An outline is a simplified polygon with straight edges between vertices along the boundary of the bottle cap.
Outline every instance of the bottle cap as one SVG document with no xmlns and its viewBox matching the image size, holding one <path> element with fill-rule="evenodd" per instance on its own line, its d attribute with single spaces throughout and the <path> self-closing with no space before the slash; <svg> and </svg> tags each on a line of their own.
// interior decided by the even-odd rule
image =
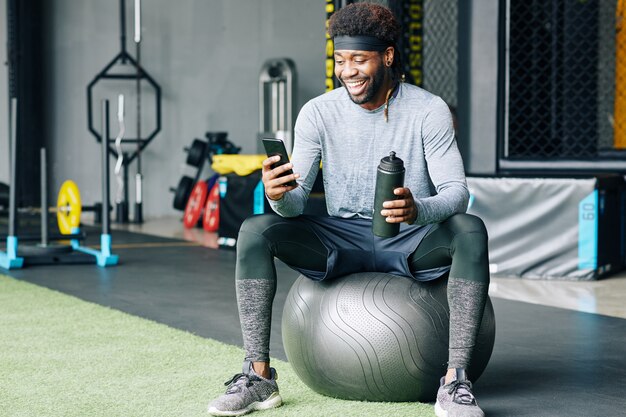
<svg viewBox="0 0 626 417">
<path fill-rule="evenodd" d="M 380 164 L 380 169 L 390 172 L 400 172 L 404 170 L 404 164 L 401 158 L 396 157 L 396 153 L 393 151 L 391 151 L 389 156 L 382 158 Z"/>
</svg>

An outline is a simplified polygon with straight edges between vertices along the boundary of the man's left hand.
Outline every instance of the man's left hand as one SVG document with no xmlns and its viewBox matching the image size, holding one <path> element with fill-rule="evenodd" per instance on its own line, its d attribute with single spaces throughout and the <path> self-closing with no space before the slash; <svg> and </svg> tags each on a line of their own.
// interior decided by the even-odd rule
<svg viewBox="0 0 626 417">
<path fill-rule="evenodd" d="M 385 216 L 388 223 L 401 223 L 405 222 L 409 224 L 413 224 L 417 217 L 417 208 L 410 189 L 402 187 L 394 189 L 394 194 L 398 196 L 398 199 L 390 201 L 385 201 L 383 204 L 383 210 L 381 211 L 381 215 Z"/>
</svg>

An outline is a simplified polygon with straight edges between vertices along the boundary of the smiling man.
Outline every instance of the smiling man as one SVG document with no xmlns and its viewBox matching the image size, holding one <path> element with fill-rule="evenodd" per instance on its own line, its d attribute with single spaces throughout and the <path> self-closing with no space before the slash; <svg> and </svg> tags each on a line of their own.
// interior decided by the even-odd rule
<svg viewBox="0 0 626 417">
<path fill-rule="evenodd" d="M 276 381 L 276 370 L 270 367 L 269 345 L 272 305 L 276 289 L 275 257 L 313 280 L 326 280 L 359 271 L 387 272 L 421 281 L 448 278 L 448 301 L 450 308 L 450 335 L 448 369 L 441 379 L 435 410 L 439 417 L 479 417 L 485 415 L 478 406 L 465 370 L 469 366 L 485 304 L 489 282 L 487 236 L 484 224 L 477 217 L 465 214 L 469 196 L 462 162 L 455 140 L 451 114 L 444 100 L 420 88 L 403 83 L 396 43 L 400 34 L 399 26 L 389 8 L 369 3 L 355 3 L 338 10 L 329 21 L 329 33 L 335 44 L 335 74 L 344 86 L 309 101 L 301 110 L 295 126 L 295 143 L 291 163 L 272 169 L 279 157 L 268 158 L 263 163 L 263 181 L 268 200 L 276 213 L 251 217 L 241 226 L 237 246 L 236 289 L 245 353 L 243 371 L 229 380 L 227 392 L 209 405 L 209 413 L 224 416 L 241 415 L 251 411 L 276 407 L 282 404 Z M 400 233 L 394 238 L 380 238 L 371 234 L 377 164 L 391 150 L 406 162 L 405 186 L 394 190 L 397 199 L 385 202 L 381 213 L 389 223 L 400 223 Z M 302 214 L 322 161 L 328 217 L 306 216 Z M 291 168 L 294 174 L 283 175 Z M 296 185 L 286 185 L 296 179 Z"/>
</svg>

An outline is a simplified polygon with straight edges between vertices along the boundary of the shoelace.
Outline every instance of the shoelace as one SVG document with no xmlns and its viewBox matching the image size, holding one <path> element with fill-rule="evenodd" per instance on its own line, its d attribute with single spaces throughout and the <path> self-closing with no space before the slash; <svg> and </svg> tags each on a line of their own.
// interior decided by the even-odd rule
<svg viewBox="0 0 626 417">
<path fill-rule="evenodd" d="M 242 373 L 239 373 L 235 375 L 230 379 L 223 384 L 228 387 L 226 393 L 229 394 L 237 392 L 240 390 L 240 386 L 245 383 L 245 386 L 248 387 L 252 386 L 254 381 L 259 379 L 253 375 L 250 375 Z"/>
<path fill-rule="evenodd" d="M 460 381 L 456 380 L 449 384 L 450 388 L 448 389 L 448 393 L 452 396 L 455 403 L 466 405 L 477 405 L 475 398 L 471 392 L 471 383 L 467 381 Z"/>
</svg>

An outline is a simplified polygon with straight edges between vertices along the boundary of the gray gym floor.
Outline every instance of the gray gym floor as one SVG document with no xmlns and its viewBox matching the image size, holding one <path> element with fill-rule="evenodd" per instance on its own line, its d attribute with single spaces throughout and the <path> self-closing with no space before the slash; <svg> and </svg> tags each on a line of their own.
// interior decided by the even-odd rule
<svg viewBox="0 0 626 417">
<path fill-rule="evenodd" d="M 482 377 L 475 385 L 475 393 L 488 416 L 626 416 L 626 399 L 623 394 L 626 381 L 626 320 L 618 318 L 497 298 L 492 298 L 497 322 L 496 341 L 492 358 Z M 234 280 L 235 251 L 210 249 L 190 242 L 121 231 L 114 231 L 114 253 L 120 254 L 121 261 L 118 266 L 104 269 L 90 264 L 38 266 L 8 272 L 13 277 L 188 331 L 201 336 L 236 345 L 242 344 L 235 301 Z M 272 356 L 286 360 L 282 346 L 280 328 L 282 309 L 288 290 L 298 274 L 278 262 L 279 284 L 274 306 L 272 338 Z M 207 376 L 207 382 L 221 385 L 222 381 L 211 381 Z"/>
</svg>

